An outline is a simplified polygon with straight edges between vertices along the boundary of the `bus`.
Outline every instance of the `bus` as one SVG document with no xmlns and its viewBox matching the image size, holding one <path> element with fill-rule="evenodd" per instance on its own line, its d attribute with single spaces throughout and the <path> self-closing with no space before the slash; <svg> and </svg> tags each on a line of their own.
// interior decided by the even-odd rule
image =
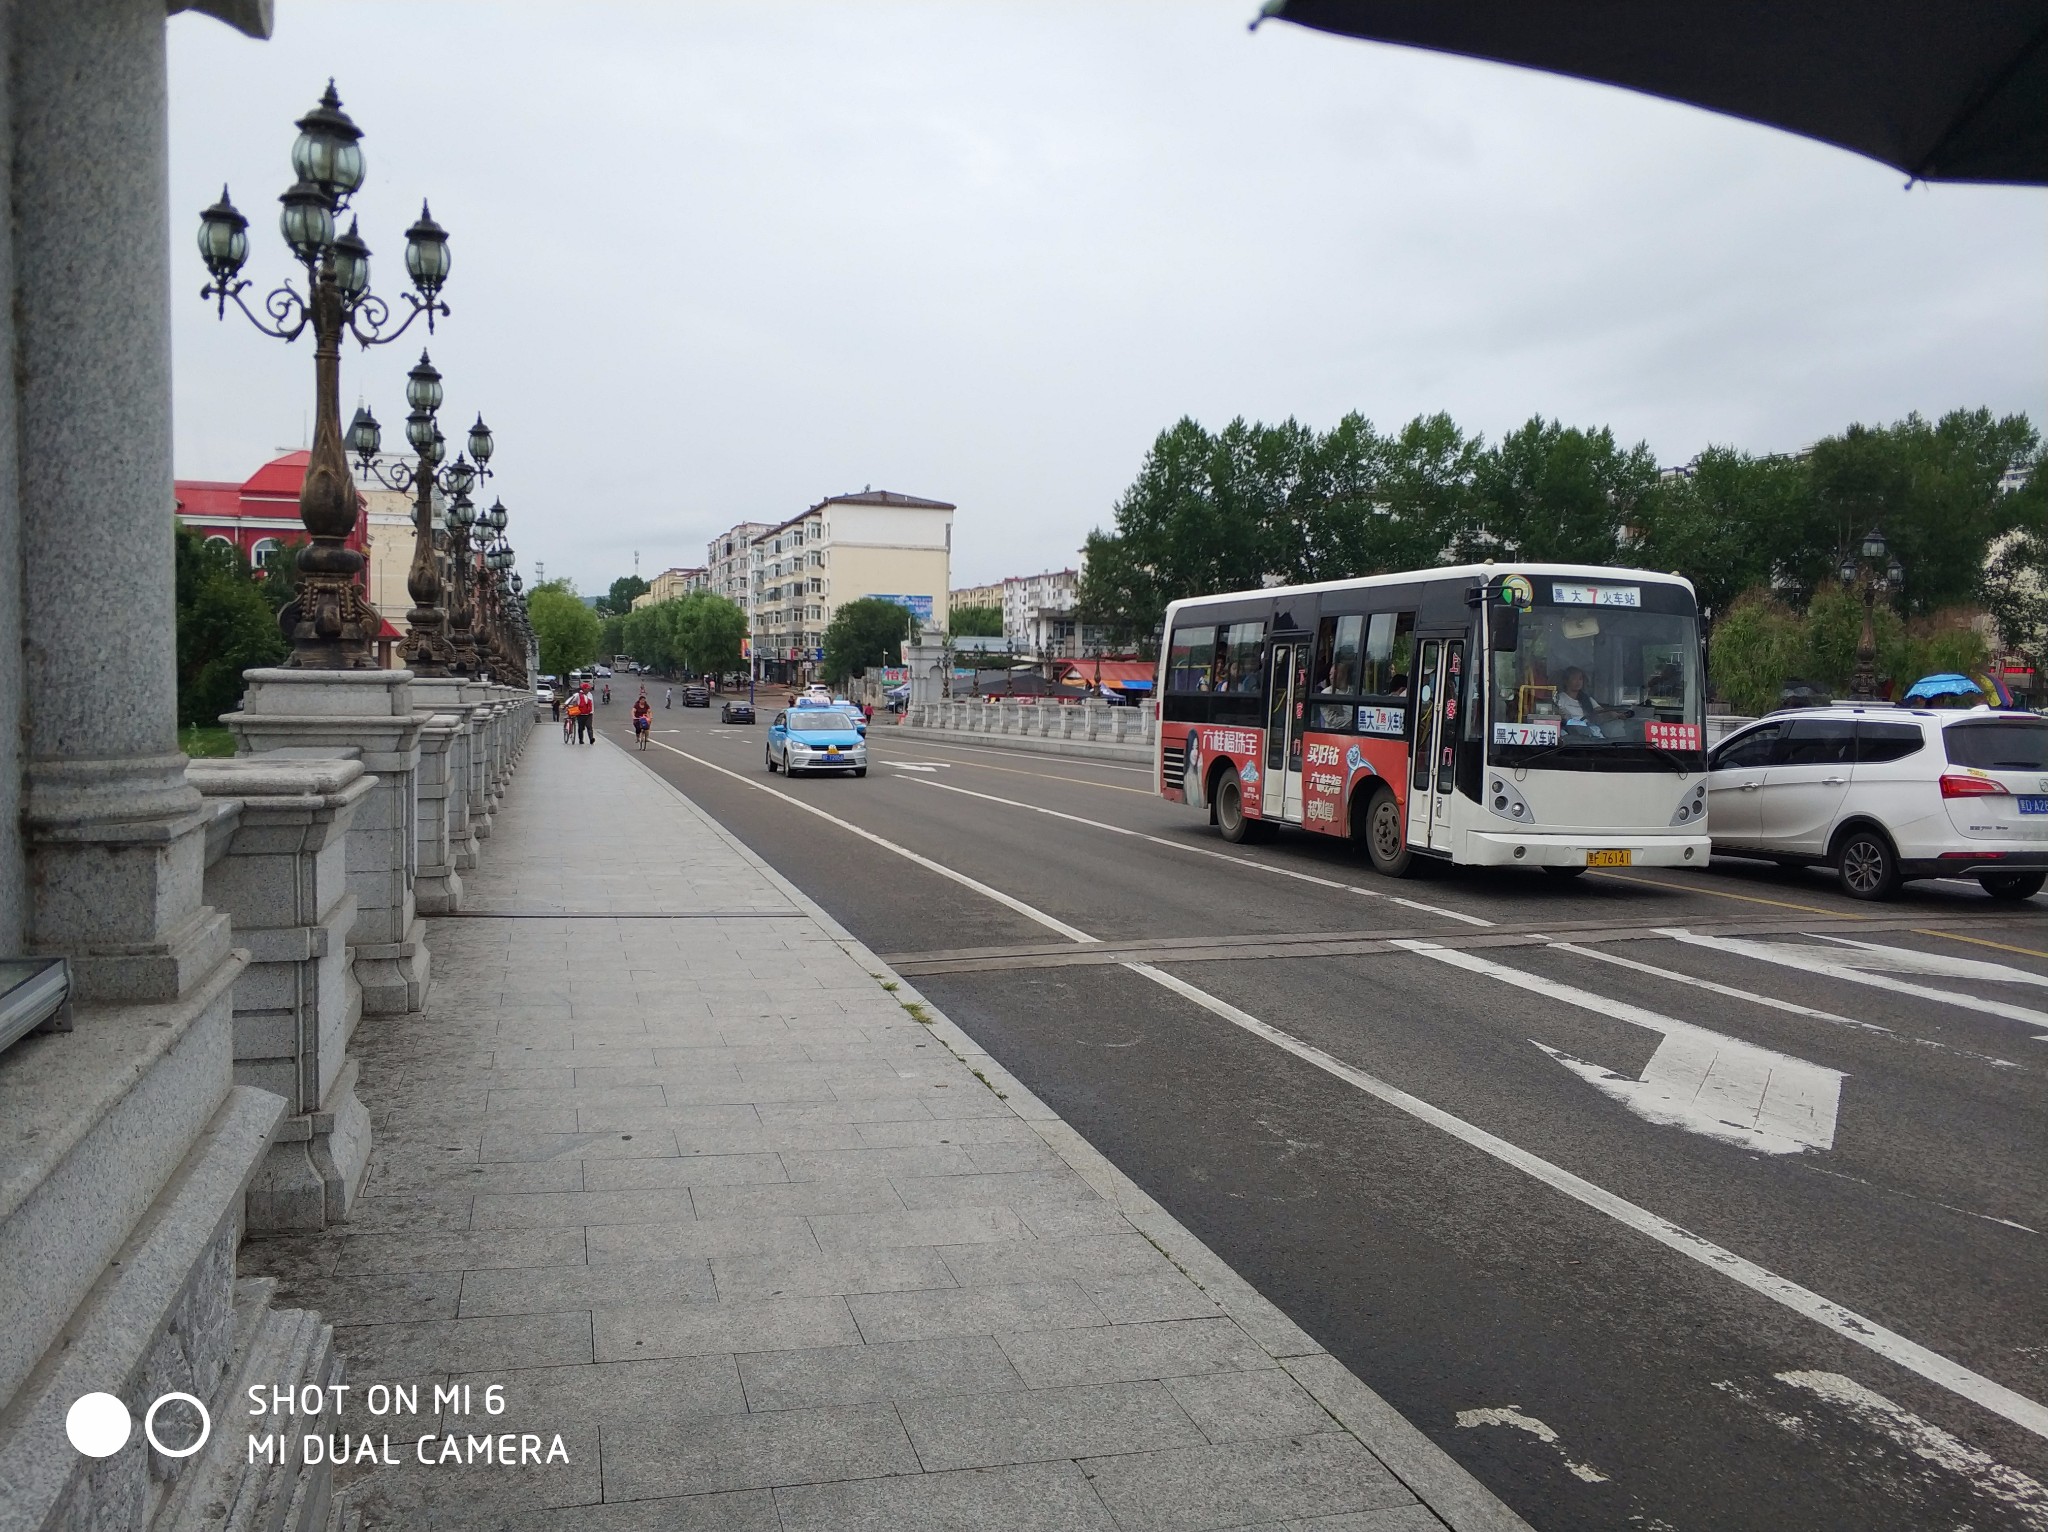
<svg viewBox="0 0 2048 1532">
<path fill-rule="evenodd" d="M 1205 811 L 1226 841 L 1266 838 L 1279 824 L 1362 843 L 1375 870 L 1398 878 L 1421 856 L 1462 864 L 1541 867 L 1562 877 L 1608 866 L 1704 866 L 1707 861 L 1704 686 L 1696 595 L 1685 578 L 1643 570 L 1543 563 L 1490 563 L 1183 599 L 1167 608 L 1157 683 L 1156 785 L 1164 797 Z"/>
</svg>

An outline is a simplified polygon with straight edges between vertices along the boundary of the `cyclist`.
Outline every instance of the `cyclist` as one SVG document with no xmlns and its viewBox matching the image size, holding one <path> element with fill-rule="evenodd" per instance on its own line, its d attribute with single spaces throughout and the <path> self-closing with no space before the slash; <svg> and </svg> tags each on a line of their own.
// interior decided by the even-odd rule
<svg viewBox="0 0 2048 1532">
<path fill-rule="evenodd" d="M 651 704 L 643 687 L 632 708 L 632 722 L 637 745 L 643 752 L 646 748 L 651 727 Z"/>
</svg>

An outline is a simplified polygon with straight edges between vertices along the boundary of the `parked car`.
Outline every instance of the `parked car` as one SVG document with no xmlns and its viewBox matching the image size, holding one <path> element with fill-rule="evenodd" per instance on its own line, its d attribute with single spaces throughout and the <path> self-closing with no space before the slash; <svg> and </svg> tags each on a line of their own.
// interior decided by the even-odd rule
<svg viewBox="0 0 2048 1532">
<path fill-rule="evenodd" d="M 711 703 L 710 689 L 702 683 L 686 683 L 681 689 L 680 698 L 682 705 L 686 707 L 709 707 Z"/>
<path fill-rule="evenodd" d="M 733 699 L 722 703 L 720 716 L 723 723 L 741 723 L 751 725 L 756 722 L 755 711 L 751 703 L 743 699 Z"/>
<path fill-rule="evenodd" d="M 1716 854 L 1764 858 L 1786 866 L 1825 865 L 1834 868 L 1843 891 L 1856 899 L 1888 899 L 1908 880 L 1935 877 L 1975 878 L 1993 898 L 2027 900 L 2048 884 L 2048 717 L 2006 709 L 1937 710 L 1839 703 L 1772 714 L 1725 739 L 1710 755 L 1707 783 L 1708 828 Z"/>
<path fill-rule="evenodd" d="M 769 728 L 765 749 L 767 770 L 772 774 L 779 769 L 792 776 L 804 771 L 849 770 L 858 778 L 867 774 L 867 748 L 865 737 L 848 714 L 829 709 L 793 708 L 777 711 Z"/>
</svg>

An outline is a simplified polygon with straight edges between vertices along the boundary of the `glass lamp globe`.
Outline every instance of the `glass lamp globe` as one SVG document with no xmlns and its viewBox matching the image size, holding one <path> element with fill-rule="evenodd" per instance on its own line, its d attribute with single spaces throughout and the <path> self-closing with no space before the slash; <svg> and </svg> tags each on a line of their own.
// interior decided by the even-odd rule
<svg viewBox="0 0 2048 1532">
<path fill-rule="evenodd" d="M 318 260 L 322 251 L 334 238 L 333 214 L 325 194 L 310 181 L 302 180 L 281 195 L 280 230 L 287 243 L 301 262 L 310 266 Z"/>
<path fill-rule="evenodd" d="M 356 220 L 352 218 L 349 229 L 335 241 L 337 283 L 349 299 L 359 299 L 368 290 L 370 278 L 370 249 L 359 236 Z"/>
<path fill-rule="evenodd" d="M 429 414 L 437 411 L 443 401 L 444 393 L 441 376 L 430 360 L 428 353 L 423 350 L 419 363 L 407 374 L 406 399 L 411 410 Z"/>
<path fill-rule="evenodd" d="M 365 167 L 360 141 L 362 132 L 343 110 L 331 79 L 317 106 L 296 123 L 301 132 L 291 151 L 292 168 L 301 181 L 317 186 L 331 206 L 341 208 L 364 181 Z"/>
<path fill-rule="evenodd" d="M 407 440 L 417 453 L 424 455 L 431 450 L 436 427 L 432 415 L 422 411 L 414 411 L 408 418 L 406 429 Z"/>
<path fill-rule="evenodd" d="M 450 269 L 447 232 L 432 218 L 427 204 L 423 200 L 421 218 L 407 231 L 406 264 L 408 272 L 421 295 L 432 301 L 446 280 Z"/>
<path fill-rule="evenodd" d="M 470 455 L 479 466 L 487 464 L 494 450 L 494 439 L 479 412 L 476 422 L 470 429 L 468 441 Z"/>
<path fill-rule="evenodd" d="M 1865 534 L 1860 547 L 1861 557 L 1874 563 L 1882 562 L 1886 558 L 1888 547 L 1881 530 L 1874 528 Z"/>
<path fill-rule="evenodd" d="M 202 211 L 198 243 L 203 260 L 216 280 L 222 282 L 232 280 L 244 265 L 248 255 L 247 221 L 232 204 L 225 183 L 220 201 Z"/>
<path fill-rule="evenodd" d="M 368 407 L 359 406 L 349 427 L 347 437 L 349 448 L 360 458 L 366 461 L 376 456 L 381 446 L 381 427 Z"/>
</svg>

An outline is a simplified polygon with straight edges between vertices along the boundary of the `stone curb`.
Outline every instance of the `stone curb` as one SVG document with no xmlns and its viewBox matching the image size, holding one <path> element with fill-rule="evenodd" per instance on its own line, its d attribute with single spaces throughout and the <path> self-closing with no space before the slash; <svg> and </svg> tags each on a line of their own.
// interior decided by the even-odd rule
<svg viewBox="0 0 2048 1532">
<path fill-rule="evenodd" d="M 1516 1513 L 1225 1263 L 945 1015 L 940 1009 L 736 835 L 645 762 L 635 760 L 693 817 L 764 877 L 879 982 L 893 984 L 892 996 L 905 1005 L 1021 1119 L 1057 1154 L 1199 1287 L 1452 1532 L 1535 1532 Z M 637 754 L 603 735 L 605 744 L 632 758 Z M 912 731 L 917 736 L 951 731 Z"/>
</svg>

